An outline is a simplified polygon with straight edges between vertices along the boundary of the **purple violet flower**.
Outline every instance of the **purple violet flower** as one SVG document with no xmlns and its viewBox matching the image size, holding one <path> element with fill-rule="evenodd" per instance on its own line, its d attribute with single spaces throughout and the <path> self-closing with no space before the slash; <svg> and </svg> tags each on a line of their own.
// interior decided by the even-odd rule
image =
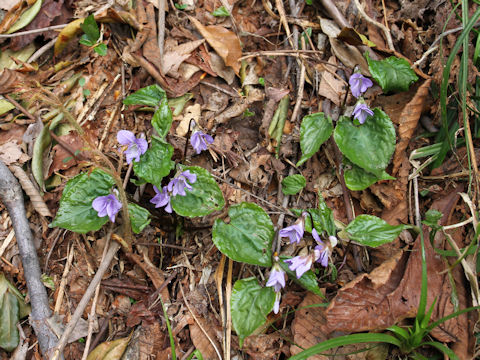
<svg viewBox="0 0 480 360">
<path fill-rule="evenodd" d="M 372 116 L 374 113 L 365 103 L 359 102 L 358 102 L 353 111 L 354 118 L 358 120 L 360 124 L 363 124 L 368 116 Z"/>
<path fill-rule="evenodd" d="M 134 134 L 130 131 L 126 130 L 120 130 L 117 134 L 117 140 L 121 145 L 128 146 L 127 150 L 125 152 L 127 164 L 131 163 L 134 158 L 136 163 L 140 161 L 140 156 L 146 152 L 148 148 L 148 144 L 146 140 L 141 138 L 136 138 Z"/>
<path fill-rule="evenodd" d="M 185 189 L 190 190 L 194 189 L 189 185 L 195 183 L 197 178 L 196 174 L 192 174 L 188 169 L 171 180 L 167 186 L 168 191 L 171 192 L 171 196 L 176 196 L 177 194 L 182 196 L 186 196 Z"/>
<path fill-rule="evenodd" d="M 298 244 L 302 238 L 304 234 L 304 218 L 303 216 L 297 220 L 294 224 L 283 229 L 281 229 L 279 233 L 280 237 L 287 237 L 290 239 L 290 243 L 296 243 Z"/>
<path fill-rule="evenodd" d="M 190 139 L 191 144 L 194 149 L 196 152 L 196 154 L 200 154 L 203 150 L 207 150 L 207 144 L 212 144 L 214 140 L 212 136 L 206 134 L 199 130 L 196 130 L 192 135 Z"/>
<path fill-rule="evenodd" d="M 289 269 L 292 271 L 296 271 L 296 275 L 298 279 L 306 272 L 309 270 L 313 262 L 312 257 L 309 253 L 308 255 L 298 256 L 295 257 L 290 259 L 284 260 L 285 263 L 289 264 Z"/>
<path fill-rule="evenodd" d="M 314 255 L 315 261 L 320 263 L 323 267 L 327 267 L 329 258 L 331 251 L 330 247 L 321 240 L 320 237 L 315 229 L 312 229 L 312 235 L 315 240 L 318 244 L 314 250 Z M 329 236 L 329 242 L 332 247 L 336 246 L 338 239 L 334 236 Z"/>
<path fill-rule="evenodd" d="M 172 213 L 172 209 L 170 201 L 171 201 L 171 197 L 168 193 L 167 186 L 164 186 L 161 191 L 155 186 L 153 186 L 154 190 L 157 194 L 149 201 L 154 204 L 156 208 L 163 207 L 165 206 L 165 211 L 169 213 Z"/>
<path fill-rule="evenodd" d="M 108 215 L 109 219 L 113 222 L 115 222 L 115 216 L 122 207 L 122 203 L 118 200 L 114 194 L 110 194 L 106 196 L 100 196 L 94 199 L 92 203 L 93 209 L 97 211 L 99 217 L 103 217 Z"/>
<path fill-rule="evenodd" d="M 369 87 L 373 86 L 373 82 L 368 78 L 359 73 L 355 73 L 350 77 L 349 82 L 351 90 L 351 91 L 354 97 L 357 98 L 363 94 Z"/>
<path fill-rule="evenodd" d="M 281 294 L 279 291 L 275 293 L 275 300 L 273 310 L 276 315 L 279 311 L 279 307 L 281 298 Z"/>
<path fill-rule="evenodd" d="M 268 282 L 266 284 L 267 287 L 273 287 L 275 292 L 280 292 L 281 288 L 285 287 L 285 273 L 276 262 L 272 268 Z"/>
</svg>

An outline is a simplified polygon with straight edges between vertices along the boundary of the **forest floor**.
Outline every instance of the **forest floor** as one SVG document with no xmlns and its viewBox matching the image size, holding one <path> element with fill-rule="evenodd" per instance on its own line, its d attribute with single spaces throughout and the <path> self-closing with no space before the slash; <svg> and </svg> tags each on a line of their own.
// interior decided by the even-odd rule
<svg viewBox="0 0 480 360">
<path fill-rule="evenodd" d="M 36 246 L 42 277 L 58 337 L 71 322 L 83 297 L 86 302 L 62 352 L 66 360 L 88 359 L 286 359 L 330 338 L 357 333 L 385 333 L 393 325 L 411 329 L 422 302 L 422 264 L 427 264 L 427 309 L 434 303 L 431 322 L 479 303 L 477 275 L 479 174 L 477 165 L 480 131 L 479 41 L 476 3 L 420 0 L 298 0 L 178 0 L 162 1 L 2 0 L 0 8 L 0 159 L 19 180 L 24 192 L 26 213 Z M 22 309 L 28 285 L 9 211 L 0 203 L 0 338 L 0 359 L 42 359 L 37 337 Z M 376 80 L 363 96 L 368 107 L 382 109 L 396 134 L 389 154 L 379 136 L 355 149 L 357 138 L 342 144 L 337 136 L 356 103 L 348 80 L 356 72 L 377 80 L 364 54 L 374 61 L 393 57 L 406 60 L 416 81 L 392 92 Z M 296 245 L 277 232 L 295 223 L 299 215 L 291 209 L 316 209 L 332 210 L 338 244 L 330 249 L 327 267 L 314 260 L 308 284 L 288 279 L 275 314 L 271 288 L 264 288 L 271 273 L 272 257 L 311 254 L 315 243 L 309 233 Z M 97 213 L 80 206 L 98 188 L 70 197 L 64 189 L 68 180 L 104 167 L 122 187 L 125 199 L 148 211 L 148 220 L 132 233 L 121 211 L 114 222 L 94 218 L 92 228 L 84 224 Z M 181 200 L 172 201 L 173 213 L 150 202 L 156 194 L 154 177 L 159 189 L 175 176 L 170 160 L 196 170 L 198 186 L 203 169 L 222 197 L 204 213 L 206 197 L 181 209 Z M 477 312 L 473 311 L 452 318 L 425 335 L 424 342 L 436 341 L 453 350 L 459 359 L 472 359 L 478 349 Z M 322 351 L 310 359 L 397 359 L 415 354 L 383 342 L 371 345 L 358 343 Z M 159 176 L 153 166 L 128 164 L 116 136 L 123 129 L 169 149 L 151 161 L 168 170 Z M 154 120 L 158 106 L 148 106 L 149 99 L 124 104 L 124 98 L 154 83 L 164 90 L 173 115 Z M 364 213 L 384 220 L 384 228 L 364 228 L 364 243 L 344 227 Z M 388 179 L 362 171 L 376 161 L 376 147 L 387 159 L 383 169 L 394 178 Z M 207 150 L 197 154 L 190 142 L 196 128 L 214 138 Z M 317 118 L 338 126 L 322 140 L 306 123 Z M 272 233 L 259 253 L 249 252 L 260 225 Z M 240 222 L 233 212 L 244 202 L 259 205 Z M 416 349 L 418 358 L 440 356 L 437 348 L 423 344 Z M 438 223 L 421 223 L 430 209 L 439 211 Z M 296 190 L 286 191 L 285 178 L 301 182 Z M 88 30 L 84 19 L 93 13 L 96 19 Z M 11 285 L 22 295 L 7 297 Z M 306 155 L 308 141 L 319 144 Z M 385 82 L 400 80 L 385 72 Z M 322 234 L 324 241 L 331 234 L 325 225 Z M 165 129 L 162 142 L 153 138 Z M 358 170 L 355 180 L 343 177 Z M 100 286 L 91 286 L 97 272 Z M 70 221 L 61 222 L 69 210 Z M 424 262 L 420 232 L 424 239 Z"/>
</svg>

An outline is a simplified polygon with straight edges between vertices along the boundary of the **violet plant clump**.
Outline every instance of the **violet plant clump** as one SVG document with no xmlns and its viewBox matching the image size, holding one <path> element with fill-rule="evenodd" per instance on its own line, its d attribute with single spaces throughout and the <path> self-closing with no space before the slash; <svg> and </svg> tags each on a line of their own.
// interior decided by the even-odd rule
<svg viewBox="0 0 480 360">
<path fill-rule="evenodd" d="M 100 196 L 94 199 L 92 203 L 93 209 L 97 211 L 99 217 L 103 217 L 108 215 L 110 221 L 115 222 L 115 217 L 116 215 L 122 207 L 122 203 L 119 201 L 114 193 L 104 196 Z"/>
<path fill-rule="evenodd" d="M 120 130 L 117 134 L 117 141 L 122 145 L 128 147 L 125 151 L 126 158 L 127 164 L 131 163 L 134 158 L 136 163 L 140 161 L 140 156 L 146 152 L 148 148 L 148 144 L 146 140 L 142 138 L 136 138 L 132 131 L 124 130 Z"/>
</svg>

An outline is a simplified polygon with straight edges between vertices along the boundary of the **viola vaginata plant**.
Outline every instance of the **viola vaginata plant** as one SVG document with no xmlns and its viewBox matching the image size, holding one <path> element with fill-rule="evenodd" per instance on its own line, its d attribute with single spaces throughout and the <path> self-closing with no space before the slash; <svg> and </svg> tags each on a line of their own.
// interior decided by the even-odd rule
<svg viewBox="0 0 480 360">
<path fill-rule="evenodd" d="M 242 345 L 244 339 L 265 323 L 269 312 L 282 313 L 281 293 L 288 284 L 287 278 L 315 294 L 323 296 L 318 285 L 318 277 L 336 279 L 335 249 L 346 241 L 365 246 L 376 247 L 394 240 L 408 225 L 393 226 L 372 215 L 358 215 L 349 225 L 335 222 L 332 211 L 320 196 L 318 208 L 290 209 L 289 213 L 295 219 L 277 232 L 270 217 L 263 208 L 249 201 L 229 206 L 227 222 L 222 217 L 215 220 L 212 230 L 212 240 L 217 249 L 232 260 L 258 266 L 267 272 L 263 287 L 256 278 L 238 279 L 234 284 L 231 300 L 231 314 L 233 326 Z M 155 195 L 146 201 L 167 212 L 190 218 L 208 215 L 223 208 L 225 200 L 215 179 L 205 168 L 177 163 L 172 160 L 173 148 L 166 139 L 172 124 L 172 107 L 176 112 L 188 98 L 168 99 L 164 90 L 156 84 L 139 90 L 124 99 L 124 105 L 141 105 L 154 111 L 151 120 L 153 134 L 147 139 L 126 130 L 119 131 L 117 135 L 119 146 L 134 174 L 131 180 L 135 185 L 151 184 Z M 336 122 L 321 112 L 304 116 L 300 129 L 300 145 L 302 153 L 297 168 L 303 164 L 319 150 L 321 145 L 332 136 L 344 156 L 345 180 L 347 187 L 353 190 L 362 190 L 379 180 L 392 178 L 386 171 L 395 147 L 395 130 L 389 117 L 379 108 L 370 109 L 365 94 L 374 83 L 367 75 L 354 72 L 348 81 L 355 101 Z M 81 233 L 98 230 L 109 221 L 129 224 L 134 233 L 139 233 L 149 224 L 151 215 L 147 209 L 129 200 L 124 196 L 121 179 L 110 170 L 98 166 L 90 171 L 80 174 L 68 181 L 63 192 L 58 212 L 51 226 L 57 226 Z M 367 58 L 371 77 L 387 92 L 407 89 L 417 78 L 404 59 L 375 61 Z M 195 154 L 199 154 L 213 144 L 213 138 L 194 123 L 189 140 Z M 289 195 L 298 194 L 306 186 L 306 179 L 298 173 L 282 180 L 282 191 Z M 283 239 L 295 246 L 293 256 L 282 255 Z M 288 109 L 288 96 L 279 102 L 283 110 Z M 272 249 L 276 238 L 276 248 Z"/>
</svg>

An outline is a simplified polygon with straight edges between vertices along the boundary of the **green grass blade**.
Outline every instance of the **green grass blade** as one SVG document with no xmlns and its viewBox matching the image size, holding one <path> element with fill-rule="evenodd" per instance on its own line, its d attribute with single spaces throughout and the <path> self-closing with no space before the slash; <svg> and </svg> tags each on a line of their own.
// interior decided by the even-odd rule
<svg viewBox="0 0 480 360">
<path fill-rule="evenodd" d="M 475 306 L 477 307 L 471 307 L 461 310 L 460 310 L 442 318 L 434 322 L 426 328 L 426 329 L 429 333 L 432 329 L 441 324 L 444 322 L 448 321 L 450 319 L 465 313 L 475 310 L 480 310 L 480 306 Z"/>
<path fill-rule="evenodd" d="M 425 342 L 421 344 L 424 345 L 428 345 L 433 347 L 447 355 L 450 359 L 451 360 L 459 360 L 458 356 L 449 348 L 442 344 L 438 342 Z"/>
<path fill-rule="evenodd" d="M 410 336 L 409 335 L 408 331 L 396 325 L 394 325 L 386 329 L 396 334 L 397 336 L 397 338 L 401 338 L 405 340 L 408 340 Z"/>
<path fill-rule="evenodd" d="M 364 343 L 379 342 L 392 344 L 398 347 L 401 345 L 400 341 L 394 337 L 390 335 L 385 334 L 367 333 L 363 333 L 359 334 L 355 334 L 347 335 L 327 340 L 321 343 L 315 345 L 289 358 L 289 360 L 302 360 L 319 353 L 336 347 L 360 343 Z"/>
<path fill-rule="evenodd" d="M 160 299 L 160 300 L 166 323 L 170 341 L 171 349 L 172 360 L 176 360 L 175 342 L 174 339 L 172 331 L 171 326 L 165 307 L 163 302 L 161 298 Z"/>
<path fill-rule="evenodd" d="M 421 324 L 425 316 L 426 307 L 427 303 L 427 293 L 428 289 L 427 272 L 426 256 L 425 249 L 423 229 L 421 232 L 420 230 L 421 248 L 422 269 L 421 290 L 420 299 L 416 318 Z"/>
<path fill-rule="evenodd" d="M 457 40 L 451 51 L 444 68 L 443 74 L 443 78 L 440 90 L 440 102 L 441 110 L 442 126 L 448 129 L 447 116 L 447 94 L 448 84 L 451 67 L 456 56 L 465 39 L 468 39 L 470 32 L 477 21 L 480 17 L 480 8 L 478 8 L 473 15 L 465 25 L 464 23 L 464 29 Z M 451 142 L 449 138 L 448 139 L 451 148 Z"/>
</svg>

